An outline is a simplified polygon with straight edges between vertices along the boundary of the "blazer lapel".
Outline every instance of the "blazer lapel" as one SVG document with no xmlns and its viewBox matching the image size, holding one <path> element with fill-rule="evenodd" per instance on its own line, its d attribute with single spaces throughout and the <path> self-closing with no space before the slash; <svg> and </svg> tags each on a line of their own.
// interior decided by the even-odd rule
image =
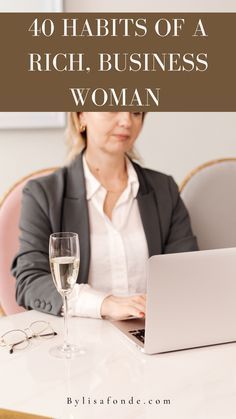
<svg viewBox="0 0 236 419">
<path fill-rule="evenodd" d="M 138 194 L 137 198 L 141 217 L 147 241 L 148 249 L 150 257 L 154 255 L 160 254 L 163 252 L 162 248 L 162 244 L 160 228 L 160 223 L 155 200 L 154 192 L 151 191 L 145 195 Z"/>
<path fill-rule="evenodd" d="M 70 231 L 78 233 L 80 245 L 80 267 L 78 279 L 78 283 L 86 283 L 88 280 L 90 257 L 90 242 L 89 219 L 84 176 L 82 160 L 82 152 L 67 170 L 65 184 L 65 195 L 62 218 L 62 231 Z"/>
<path fill-rule="evenodd" d="M 139 189 L 137 197 L 139 208 L 144 230 L 146 236 L 149 254 L 150 257 L 154 255 L 163 253 L 163 242 L 160 222 L 160 218 L 158 204 L 157 199 L 154 192 L 150 187 L 140 166 L 134 163 L 133 164 L 135 169 L 138 176 L 139 182 Z"/>
</svg>

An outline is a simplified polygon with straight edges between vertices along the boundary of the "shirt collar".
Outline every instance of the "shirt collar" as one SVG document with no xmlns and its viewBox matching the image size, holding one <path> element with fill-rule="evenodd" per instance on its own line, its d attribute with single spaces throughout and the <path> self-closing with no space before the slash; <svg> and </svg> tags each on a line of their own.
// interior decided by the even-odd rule
<svg viewBox="0 0 236 419">
<path fill-rule="evenodd" d="M 89 168 L 85 157 L 85 154 L 83 154 L 83 165 L 84 173 L 86 184 L 86 196 L 87 200 L 90 200 L 97 192 L 100 188 L 104 189 L 102 185 L 101 184 L 92 173 Z M 131 162 L 127 156 L 126 159 L 126 163 L 128 178 L 127 188 L 131 191 L 133 198 L 136 198 L 138 191 L 139 187 L 139 183 L 137 174 Z"/>
<path fill-rule="evenodd" d="M 126 157 L 126 163 L 128 178 L 128 187 L 130 186 L 133 198 L 136 198 L 138 192 L 139 186 L 139 182 L 137 174 L 133 166 L 133 165 L 128 157 Z"/>
<path fill-rule="evenodd" d="M 100 183 L 92 173 L 89 168 L 85 157 L 85 155 L 83 152 L 83 166 L 85 179 L 86 187 L 86 196 L 87 200 L 91 199 L 92 197 L 102 186 Z"/>
</svg>

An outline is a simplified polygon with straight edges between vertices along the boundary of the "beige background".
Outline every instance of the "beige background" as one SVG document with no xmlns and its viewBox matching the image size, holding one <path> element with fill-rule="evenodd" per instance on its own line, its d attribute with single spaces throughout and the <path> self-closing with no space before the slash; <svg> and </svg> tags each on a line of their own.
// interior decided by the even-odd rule
<svg viewBox="0 0 236 419">
<path fill-rule="evenodd" d="M 180 182 L 186 174 L 194 167 L 208 160 L 226 156 L 236 156 L 236 113 L 153 113 L 148 115 L 142 134 L 138 143 L 138 147 L 143 157 L 145 165 L 174 175 L 175 179 Z M 0 197 L 7 188 L 20 177 L 32 171 L 48 166 L 61 165 L 65 159 L 66 151 L 64 141 L 64 129 L 56 129 L 34 130 L 0 130 Z M 236 0 L 167 0 L 147 0 L 143 1 L 137 0 L 112 0 L 86 0 L 65 0 L 65 11 L 74 12 L 78 11 L 85 12 L 130 12 L 134 11 L 156 12 L 161 11 L 172 12 L 176 11 L 197 12 L 236 12 Z"/>
</svg>

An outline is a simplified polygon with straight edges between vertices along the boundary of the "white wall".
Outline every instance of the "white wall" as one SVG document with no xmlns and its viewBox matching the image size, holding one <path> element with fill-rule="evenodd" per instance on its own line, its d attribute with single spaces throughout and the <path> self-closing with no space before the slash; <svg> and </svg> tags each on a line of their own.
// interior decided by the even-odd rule
<svg viewBox="0 0 236 419">
<path fill-rule="evenodd" d="M 235 0 L 128 0 L 64 0 L 65 10 L 71 12 L 144 12 L 157 12 L 161 11 L 168 12 L 209 12 L 231 12 L 236 11 L 236 7 Z"/>
<path fill-rule="evenodd" d="M 236 113 L 154 113 L 148 115 L 138 146 L 143 157 L 145 165 L 168 173 L 172 173 L 178 182 L 194 167 L 210 159 L 228 156 L 236 156 L 236 136 L 235 132 L 236 120 Z M 62 164 L 65 156 L 64 134 L 63 129 L 52 130 L 0 130 L 0 196 L 14 182 L 20 177 L 32 171 L 42 168 Z M 154 0 L 111 0 L 65 0 L 65 10 L 73 12 L 113 12 L 144 11 L 148 12 L 161 11 L 195 11 L 236 12 L 235 0 Z"/>
<path fill-rule="evenodd" d="M 236 156 L 236 113 L 149 113 L 145 121 L 144 128 L 138 144 L 138 149 L 143 157 L 146 166 L 168 173 L 173 175 L 178 183 L 195 167 L 207 161 L 218 158 Z"/>
<path fill-rule="evenodd" d="M 64 129 L 33 130 L 0 130 L 0 198 L 8 188 L 16 181 L 20 178 L 36 170 L 48 167 L 62 165 L 66 154 L 64 142 Z"/>
</svg>

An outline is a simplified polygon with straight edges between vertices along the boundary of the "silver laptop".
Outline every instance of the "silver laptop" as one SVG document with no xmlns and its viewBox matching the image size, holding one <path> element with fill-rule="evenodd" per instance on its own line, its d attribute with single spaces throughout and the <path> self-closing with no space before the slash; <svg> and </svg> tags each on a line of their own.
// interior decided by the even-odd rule
<svg viewBox="0 0 236 419">
<path fill-rule="evenodd" d="M 112 324 L 117 327 L 136 345 L 145 353 L 150 354 L 193 348 L 236 341 L 236 248 L 228 248 L 203 251 L 153 256 L 148 260 L 147 273 L 147 297 L 146 316 L 145 320 L 136 318 L 120 321 L 113 321 Z"/>
</svg>

